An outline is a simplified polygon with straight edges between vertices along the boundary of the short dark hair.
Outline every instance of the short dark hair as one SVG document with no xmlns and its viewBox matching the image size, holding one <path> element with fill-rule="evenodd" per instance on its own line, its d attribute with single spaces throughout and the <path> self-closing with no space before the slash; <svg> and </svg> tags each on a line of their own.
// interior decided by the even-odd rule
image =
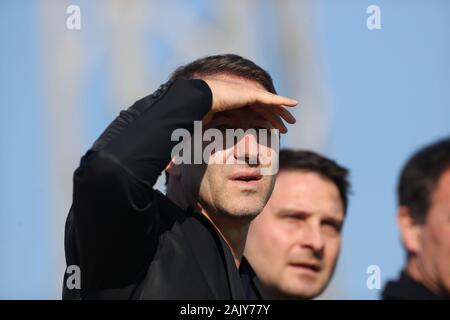
<svg viewBox="0 0 450 320">
<path fill-rule="evenodd" d="M 268 72 L 253 62 L 236 54 L 222 54 L 203 57 L 187 64 L 179 67 L 170 75 L 170 80 L 184 79 L 188 80 L 203 76 L 208 76 L 222 74 L 230 75 L 254 81 L 260 84 L 269 92 L 276 94 L 276 90 L 271 77 Z M 168 172 L 166 170 L 166 185 L 167 185 L 169 178 Z"/>
<path fill-rule="evenodd" d="M 347 210 L 348 204 L 348 195 L 350 190 L 349 173 L 348 169 L 338 164 L 334 161 L 312 151 L 284 149 L 280 151 L 279 158 L 279 171 L 298 170 L 316 173 L 321 176 L 321 177 L 330 181 L 337 187 L 344 209 L 344 214 Z"/>
<path fill-rule="evenodd" d="M 450 137 L 448 137 L 426 146 L 415 153 L 406 163 L 401 173 L 398 185 L 398 197 L 399 205 L 407 206 L 410 209 L 413 219 L 420 223 L 424 223 L 430 206 L 431 196 L 434 191 L 440 177 L 447 169 L 450 169 Z"/>
<path fill-rule="evenodd" d="M 193 79 L 197 77 L 221 74 L 227 74 L 254 81 L 259 83 L 268 91 L 272 93 L 277 93 L 271 77 L 268 72 L 253 62 L 236 54 L 222 54 L 203 57 L 185 65 L 178 67 L 171 75 L 170 80 L 183 79 Z"/>
</svg>

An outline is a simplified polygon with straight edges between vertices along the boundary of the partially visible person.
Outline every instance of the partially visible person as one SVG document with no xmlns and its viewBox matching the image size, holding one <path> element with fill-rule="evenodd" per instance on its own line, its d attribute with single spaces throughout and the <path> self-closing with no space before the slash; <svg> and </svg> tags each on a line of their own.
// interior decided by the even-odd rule
<svg viewBox="0 0 450 320">
<path fill-rule="evenodd" d="M 422 149 L 412 156 L 403 169 L 400 178 L 398 186 L 398 198 L 399 206 L 397 214 L 397 219 L 403 244 L 407 255 L 405 267 L 397 280 L 388 282 L 382 293 L 382 299 L 397 299 L 450 299 L 450 138 L 446 138 Z"/>
<path fill-rule="evenodd" d="M 267 204 L 262 212 L 250 225 L 244 254 L 257 274 L 259 289 L 267 298 L 284 299 L 310 299 L 319 295 L 326 287 L 333 275 L 340 249 L 342 228 L 348 203 L 349 182 L 347 169 L 333 161 L 313 152 L 303 151 L 281 150 L 279 161 L 279 173 L 276 179 L 274 190 Z"/>
</svg>

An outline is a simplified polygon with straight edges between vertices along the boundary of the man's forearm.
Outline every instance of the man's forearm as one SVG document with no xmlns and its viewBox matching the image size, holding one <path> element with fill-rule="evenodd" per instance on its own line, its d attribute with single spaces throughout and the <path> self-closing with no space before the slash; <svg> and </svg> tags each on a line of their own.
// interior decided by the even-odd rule
<svg viewBox="0 0 450 320">
<path fill-rule="evenodd" d="M 207 84 L 201 80 L 178 80 L 172 84 L 156 100 L 150 96 L 144 98 L 138 101 L 126 111 L 122 111 L 120 116 L 108 127 L 92 148 L 96 152 L 101 152 L 108 157 L 119 163 L 137 178 L 153 185 L 160 174 L 170 160 L 171 150 L 177 142 L 170 139 L 172 132 L 178 128 L 184 128 L 192 132 L 195 120 L 201 120 L 206 113 L 210 110 L 212 97 L 211 92 Z"/>
<path fill-rule="evenodd" d="M 211 94 L 206 83 L 198 80 L 178 80 L 157 100 L 149 96 L 136 102 L 131 108 L 124 112 L 109 126 L 82 160 L 74 175 L 73 212 L 73 225 L 69 230 L 68 239 L 76 245 L 76 257 L 73 263 L 79 264 L 83 273 L 82 286 L 87 291 L 109 288 L 123 287 L 138 280 L 147 267 L 155 248 L 159 234 L 159 219 L 152 206 L 153 192 L 152 186 L 170 159 L 172 145 L 177 143 L 170 141 L 172 131 L 178 128 L 193 129 L 193 122 L 202 118 L 210 109 Z"/>
</svg>

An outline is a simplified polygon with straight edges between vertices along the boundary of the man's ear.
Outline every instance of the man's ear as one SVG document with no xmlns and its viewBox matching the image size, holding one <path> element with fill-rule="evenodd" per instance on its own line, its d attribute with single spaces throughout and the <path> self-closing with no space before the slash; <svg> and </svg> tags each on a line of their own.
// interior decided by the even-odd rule
<svg viewBox="0 0 450 320">
<path fill-rule="evenodd" d="M 397 221 L 400 230 L 402 241 L 408 253 L 412 254 L 416 254 L 420 253 L 421 249 L 421 235 L 422 225 L 413 218 L 410 208 L 404 206 L 400 206 L 397 213 Z"/>
<path fill-rule="evenodd" d="M 171 177 L 173 177 L 177 179 L 180 177 L 181 173 L 181 165 L 178 165 L 174 163 L 173 158 L 166 167 L 165 170 L 169 173 Z"/>
</svg>

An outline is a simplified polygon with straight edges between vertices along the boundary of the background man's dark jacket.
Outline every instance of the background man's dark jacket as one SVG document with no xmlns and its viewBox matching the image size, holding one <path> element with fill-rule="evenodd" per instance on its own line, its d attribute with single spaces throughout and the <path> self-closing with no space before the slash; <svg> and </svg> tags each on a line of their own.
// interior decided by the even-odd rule
<svg viewBox="0 0 450 320">
<path fill-rule="evenodd" d="M 65 285 L 69 274 L 65 274 L 63 289 L 63 299 L 112 299 L 233 299 L 260 298 L 254 282 L 254 272 L 244 258 L 238 271 L 228 245 L 206 218 L 190 208 L 186 211 L 173 204 L 166 196 L 152 188 L 158 177 L 170 161 L 171 150 L 179 141 L 171 141 L 171 133 L 178 128 L 184 128 L 193 133 L 194 120 L 201 120 L 210 109 L 212 101 L 212 94 L 207 84 L 201 80 L 179 80 L 167 83 L 154 93 L 138 101 L 126 111 L 122 111 L 84 156 L 74 174 L 73 203 L 66 222 L 65 237 L 66 265 L 78 265 L 81 270 L 81 290 L 70 289 Z"/>
<path fill-rule="evenodd" d="M 388 282 L 385 287 L 382 294 L 382 299 L 385 300 L 433 300 L 450 299 L 450 297 L 441 297 L 435 294 L 430 290 L 422 284 L 413 279 L 405 270 L 401 272 L 400 276 L 397 280 Z"/>
</svg>

